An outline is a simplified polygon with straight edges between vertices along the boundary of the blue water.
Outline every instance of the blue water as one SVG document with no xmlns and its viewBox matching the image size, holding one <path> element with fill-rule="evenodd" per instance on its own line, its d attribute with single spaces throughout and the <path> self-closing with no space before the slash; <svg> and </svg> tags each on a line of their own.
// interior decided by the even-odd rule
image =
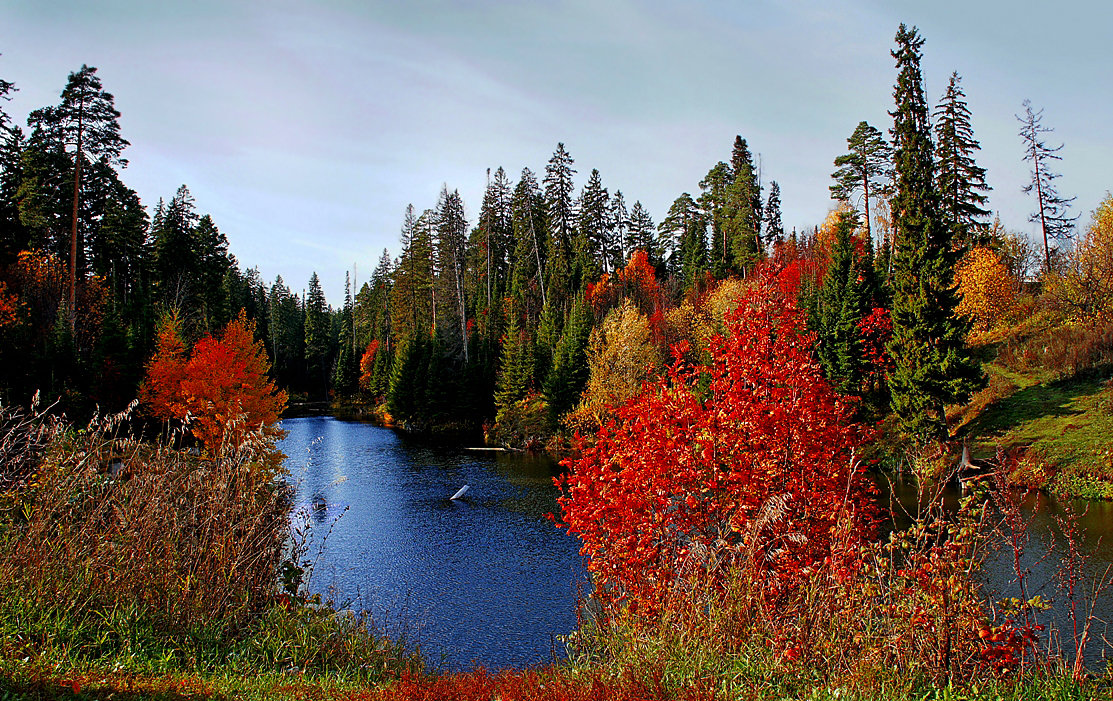
<svg viewBox="0 0 1113 701">
<path fill-rule="evenodd" d="M 364 423 L 340 421 L 330 417 L 285 419 L 280 426 L 290 433 L 280 445 L 297 492 L 297 505 L 312 525 L 313 541 L 307 556 L 315 560 L 309 589 L 338 604 L 369 612 L 376 626 L 419 647 L 431 666 L 458 671 L 479 664 L 491 669 L 532 666 L 549 662 L 564 649 L 557 638 L 575 629 L 577 601 L 587 579 L 577 540 L 555 526 L 545 515 L 558 512 L 553 463 L 545 459 L 435 447 L 412 442 L 387 429 Z M 449 499 L 464 484 L 471 486 L 464 500 Z M 319 497 L 325 508 L 312 506 Z"/>
</svg>

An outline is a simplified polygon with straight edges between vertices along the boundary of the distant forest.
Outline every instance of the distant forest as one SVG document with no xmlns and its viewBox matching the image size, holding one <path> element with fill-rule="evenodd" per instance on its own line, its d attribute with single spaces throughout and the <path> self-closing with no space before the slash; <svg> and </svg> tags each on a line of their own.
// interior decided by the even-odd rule
<svg viewBox="0 0 1113 701">
<path fill-rule="evenodd" d="M 834 161 L 831 215 L 807 231 L 784 231 L 778 182 L 763 183 L 752 145 L 739 135 L 689 192 L 680 194 L 658 223 L 638 200 L 606 186 L 598 169 L 580 169 L 562 142 L 543 168 L 510 176 L 500 167 L 490 171 L 477 218 L 469 222 L 459 192 L 445 187 L 432 207 L 402 212 L 399 256 L 384 251 L 369 280 L 354 291 L 349 281 L 341 308 L 329 307 L 315 272 L 300 294 L 280 277 L 268 283 L 229 254 L 227 239 L 210 216 L 202 214 L 185 184 L 149 211 L 123 180 L 126 147 L 114 102 L 91 66 L 71 74 L 58 104 L 33 111 L 22 129 L 0 110 L 0 401 L 25 404 L 36 390 L 76 416 L 123 407 L 138 394 L 160 325 L 174 318 L 187 344 L 216 333 L 243 311 L 270 357 L 272 378 L 295 398 L 367 407 L 413 431 L 486 431 L 490 440 L 511 445 L 536 443 L 605 421 L 607 411 L 664 369 L 678 340 L 693 359 L 704 352 L 742 286 L 766 269 L 790 270 L 828 378 L 842 393 L 863 398 L 862 410 L 882 412 L 901 406 L 900 358 L 891 352 L 906 327 L 921 322 L 909 304 L 936 305 L 945 316 L 961 301 L 953 271 L 970 251 L 989 251 L 1013 295 L 1041 268 L 1051 271 L 1065 259 L 1056 248 L 1073 226 L 1066 199 L 1039 204 L 1045 247 L 1038 251 L 1021 235 L 1009 233 L 985 211 L 986 173 L 974 163 L 978 147 L 957 73 L 933 111 L 924 102 L 919 74 L 919 37 L 898 37 L 895 122 L 886 134 L 863 121 L 847 138 L 847 153 Z M 967 308 L 950 330 L 937 326 L 930 333 L 952 346 L 950 401 L 979 387 L 980 377 L 965 355 L 963 337 L 983 312 Z M 906 426 L 914 434 L 946 433 L 941 394 L 917 406 L 931 418 Z M 909 303 L 909 286 L 934 265 L 941 298 Z M 918 230 L 901 215 L 931 223 L 919 242 L 901 232 Z M 1029 126 L 1038 142 L 1039 114 L 1028 107 Z M 18 87 L 0 80 L 0 98 Z"/>
</svg>

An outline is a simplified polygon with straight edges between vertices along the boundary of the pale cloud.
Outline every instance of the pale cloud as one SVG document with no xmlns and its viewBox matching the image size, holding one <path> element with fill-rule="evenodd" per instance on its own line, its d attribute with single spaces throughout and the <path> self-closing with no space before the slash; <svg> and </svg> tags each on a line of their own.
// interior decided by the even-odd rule
<svg viewBox="0 0 1113 701">
<path fill-rule="evenodd" d="M 21 88 L 7 110 L 20 120 L 33 108 L 55 102 L 68 73 L 84 63 L 98 66 L 106 88 L 115 94 L 132 164 L 123 177 L 151 205 L 187 182 L 201 210 L 212 214 L 244 267 L 258 265 L 268 281 L 278 274 L 297 290 L 315 269 L 335 303 L 352 262 L 368 273 L 385 246 L 397 252 L 397 234 L 405 204 L 431 208 L 442 185 L 459 188 L 474 218 L 488 168 L 504 167 L 513 179 L 526 165 L 540 175 L 558 140 L 575 156 L 579 184 L 595 166 L 609 190 L 621 189 L 629 202 L 640 199 L 659 220 L 677 194 L 698 191 L 698 181 L 716 161 L 728 158 L 733 137 L 741 133 L 761 157 L 765 181 L 779 180 L 788 227 L 819 223 L 830 205 L 827 188 L 833 160 L 860 119 L 887 130 L 894 68 L 889 52 L 898 22 L 918 25 L 926 38 L 924 67 L 929 101 L 937 100 L 952 69 L 962 73 L 992 191 L 990 203 L 1012 228 L 1026 230 L 1030 204 L 1018 191 L 1027 178 L 1013 116 L 1026 96 L 1047 109 L 1046 120 L 1064 143 L 1061 192 L 1076 196 L 1083 219 L 1110 187 L 1113 138 L 1105 123 L 1113 105 L 1108 85 L 1109 50 L 1102 35 L 1113 22 L 1107 3 L 1061 2 L 1043 15 L 1017 12 L 1011 3 L 776 0 L 691 2 L 567 0 L 510 3 L 502 0 L 294 1 L 155 3 L 142 0 L 11 0 L 0 7 L 0 25 L 8 30 L 0 50 L 0 75 Z M 1031 36 L 1045 36 L 1043 50 L 1033 49 Z"/>
</svg>

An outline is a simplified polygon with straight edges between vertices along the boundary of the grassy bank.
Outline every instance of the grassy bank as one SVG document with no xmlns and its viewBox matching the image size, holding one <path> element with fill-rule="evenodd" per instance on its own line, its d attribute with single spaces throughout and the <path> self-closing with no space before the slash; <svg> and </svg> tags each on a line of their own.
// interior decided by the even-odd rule
<svg viewBox="0 0 1113 701">
<path fill-rule="evenodd" d="M 46 414 L 2 409 L 0 441 L 0 687 L 19 698 L 98 698 L 109 691 L 139 687 L 172 699 L 195 692 L 214 697 L 266 696 L 275 687 L 366 688 L 407 670 L 421 670 L 421 661 L 400 642 L 381 637 L 367 619 L 308 600 L 300 586 L 305 573 L 305 532 L 291 529 L 288 491 L 276 467 L 281 459 L 270 440 L 256 433 L 218 455 L 203 457 L 175 448 L 175 435 L 159 443 L 141 442 L 130 436 L 128 413 L 96 420 L 80 430 Z"/>
<path fill-rule="evenodd" d="M 975 338 L 989 382 L 966 406 L 952 408 L 951 414 L 958 428 L 958 436 L 970 444 L 975 457 L 993 459 L 1000 452 L 1010 456 L 1013 464 L 1010 476 L 1012 483 L 1020 487 L 1046 489 L 1057 494 L 1087 498 L 1113 499 L 1113 327 L 1106 325 L 1086 326 L 1054 322 L 1054 317 L 1035 315 L 1032 319 Z"/>
</svg>

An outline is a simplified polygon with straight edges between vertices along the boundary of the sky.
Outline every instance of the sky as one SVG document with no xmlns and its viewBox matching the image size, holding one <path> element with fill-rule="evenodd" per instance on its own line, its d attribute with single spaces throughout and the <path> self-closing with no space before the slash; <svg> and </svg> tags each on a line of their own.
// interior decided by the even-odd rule
<svg viewBox="0 0 1113 701">
<path fill-rule="evenodd" d="M 1113 185 L 1113 51 L 1108 42 L 1113 2 L 1062 0 L 1052 5 L 999 0 L 744 0 L 389 0 L 193 0 L 175 3 L 146 0 L 0 0 L 0 76 L 19 88 L 5 108 L 18 124 L 35 108 L 57 103 L 69 73 L 93 65 L 117 107 L 130 163 L 121 176 L 150 209 L 184 183 L 226 236 L 242 268 L 258 267 L 266 282 L 279 275 L 296 291 L 317 271 L 331 304 L 342 301 L 345 270 L 365 281 L 386 247 L 395 256 L 404 208 L 433 208 L 443 185 L 460 191 L 474 225 L 487 175 L 502 165 L 513 181 L 525 166 L 539 175 L 560 141 L 575 159 L 577 188 L 596 167 L 609 191 L 621 190 L 629 206 L 639 199 L 658 222 L 681 192 L 698 193 L 698 182 L 717 161 L 728 160 L 737 133 L 760 158 L 762 181 L 780 183 L 785 227 L 810 228 L 827 216 L 833 159 L 846 152 L 846 139 L 862 119 L 887 133 L 896 71 L 890 53 L 898 24 L 917 25 L 926 41 L 922 65 L 929 104 L 938 103 L 952 70 L 961 74 L 994 210 L 1010 230 L 1036 235 L 1027 219 L 1035 203 L 1020 190 L 1030 180 L 1016 117 L 1026 98 L 1043 110 L 1052 145 L 1065 144 L 1056 167 L 1060 194 L 1073 197 L 1081 228 Z"/>
</svg>

